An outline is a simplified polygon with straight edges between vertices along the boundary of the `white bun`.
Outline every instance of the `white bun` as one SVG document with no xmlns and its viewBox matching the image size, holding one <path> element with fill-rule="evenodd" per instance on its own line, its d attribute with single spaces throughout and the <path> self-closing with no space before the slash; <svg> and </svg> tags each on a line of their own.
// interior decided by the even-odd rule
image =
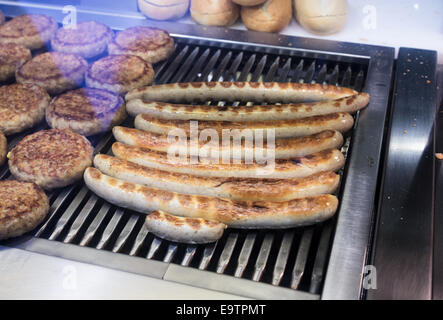
<svg viewBox="0 0 443 320">
<path fill-rule="evenodd" d="M 187 13 L 189 6 L 189 0 L 138 0 L 138 4 L 139 10 L 149 18 L 157 20 L 161 20 L 176 19 L 183 17 Z"/>
<path fill-rule="evenodd" d="M 267 0 L 231 0 L 235 3 L 242 6 L 253 6 L 261 4 L 265 2 Z"/>
<path fill-rule="evenodd" d="M 193 19 L 198 23 L 203 25 L 216 26 L 227 26 L 231 25 L 236 22 L 239 16 L 239 6 L 233 3 L 232 0 L 192 0 L 191 3 L 190 12 Z"/>
<path fill-rule="evenodd" d="M 348 5 L 346 0 L 331 0 L 327 1 L 317 0 L 294 0 L 295 16 L 300 25 L 308 31 L 316 34 L 325 35 L 336 33 L 342 29 L 346 23 L 348 10 Z"/>
<path fill-rule="evenodd" d="M 269 32 L 278 32 L 285 28 L 290 22 L 292 18 L 292 7 L 291 0 L 268 0 L 261 5 L 250 7 L 242 7 L 241 11 L 241 15 L 243 22 L 248 29 L 256 31 Z"/>
</svg>

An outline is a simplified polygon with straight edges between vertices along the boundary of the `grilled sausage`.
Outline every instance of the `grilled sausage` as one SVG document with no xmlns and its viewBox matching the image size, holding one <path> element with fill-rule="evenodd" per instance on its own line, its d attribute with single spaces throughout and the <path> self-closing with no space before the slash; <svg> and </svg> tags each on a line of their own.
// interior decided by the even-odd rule
<svg viewBox="0 0 443 320">
<path fill-rule="evenodd" d="M 214 242 L 221 238 L 227 226 L 224 224 L 216 221 L 208 220 L 201 218 L 193 218 L 179 217 L 172 215 L 160 210 L 157 210 L 148 215 L 145 220 L 145 224 L 148 231 L 161 238 L 172 241 L 193 244 L 200 244 Z"/>
<path fill-rule="evenodd" d="M 339 112 L 348 112 L 353 113 L 365 107 L 369 102 L 369 95 L 366 93 L 362 93 L 335 100 L 331 100 L 319 102 L 292 104 L 270 105 L 232 106 L 185 105 L 146 101 L 142 99 L 134 99 L 129 101 L 127 105 L 128 113 L 134 116 L 141 114 L 148 114 L 161 119 L 170 120 L 189 120 L 222 121 L 236 121 L 240 122 L 247 121 L 290 120 L 291 120 Z"/>
<path fill-rule="evenodd" d="M 275 140 L 275 147 L 274 151 L 276 159 L 287 159 L 297 157 L 304 156 L 327 149 L 338 148 L 343 144 L 343 135 L 339 132 L 330 130 L 304 137 L 292 138 L 280 138 Z M 161 152 L 167 152 L 172 148 L 176 148 L 178 152 L 182 154 L 190 152 L 191 143 L 190 140 L 177 142 L 173 138 L 168 138 L 168 136 L 130 128 L 117 126 L 113 128 L 113 133 L 116 140 L 127 145 L 142 147 Z M 233 159 L 245 159 L 248 155 L 253 156 L 255 152 L 262 152 L 259 154 L 265 154 L 267 145 L 264 142 L 262 146 L 254 145 L 252 141 L 246 144 L 245 140 L 241 140 L 241 143 L 231 145 L 229 139 L 229 145 L 217 142 L 208 142 L 220 155 L 224 147 L 230 149 L 230 154 Z M 207 144 L 200 142 L 198 147 L 200 155 L 202 153 L 202 148 Z M 211 157 L 211 153 L 206 156 Z"/>
<path fill-rule="evenodd" d="M 341 177 L 332 171 L 322 172 L 300 179 L 242 179 L 207 177 L 175 173 L 142 166 L 132 162 L 117 158 L 107 155 L 99 154 L 94 157 L 94 166 L 106 175 L 126 181 L 155 188 L 171 191 L 184 194 L 191 194 L 235 200 L 254 201 L 269 201 L 278 202 L 324 194 L 333 193 L 337 188 Z"/>
<path fill-rule="evenodd" d="M 192 158 L 173 159 L 165 153 L 154 151 L 144 148 L 129 146 L 117 142 L 112 145 L 112 150 L 115 156 L 138 164 L 156 169 L 172 172 L 202 176 L 214 177 L 237 178 L 253 178 L 262 177 L 276 179 L 282 179 L 301 178 L 309 176 L 316 173 L 327 171 L 336 171 L 343 167 L 345 160 L 343 155 L 340 151 L 333 149 L 322 151 L 308 156 L 295 158 L 288 160 L 279 159 L 259 162 L 255 161 L 251 163 L 244 161 L 240 163 L 224 163 L 218 159 L 199 158 L 194 164 Z"/>
<path fill-rule="evenodd" d="M 343 133 L 348 131 L 354 126 L 354 118 L 348 113 L 335 113 L 326 115 L 317 116 L 294 120 L 283 120 L 255 122 L 236 122 L 214 121 L 195 121 L 199 135 L 202 131 L 207 129 L 214 130 L 221 137 L 224 130 L 232 131 L 237 130 L 250 130 L 256 134 L 256 132 L 273 132 L 276 138 L 300 137 L 315 134 L 327 130 L 336 130 Z M 156 133 L 168 135 L 172 130 L 182 130 L 188 136 L 190 136 L 190 129 L 191 121 L 183 120 L 164 120 L 144 114 L 140 114 L 135 119 L 135 127 L 139 129 Z"/>
<path fill-rule="evenodd" d="M 347 88 L 323 84 L 289 83 L 265 82 L 190 82 L 188 83 L 179 83 L 163 84 L 144 87 L 132 90 L 126 96 L 127 101 L 139 98 L 143 98 L 147 101 L 172 102 L 178 102 L 182 103 L 200 101 L 238 101 L 280 103 L 290 103 L 333 100 L 349 96 L 358 94 L 357 91 Z"/>
<path fill-rule="evenodd" d="M 309 225 L 323 221 L 333 216 L 337 210 L 338 200 L 334 195 L 323 195 L 292 200 L 284 202 L 258 202 L 236 201 L 207 197 L 181 194 L 162 190 L 127 182 L 104 175 L 97 169 L 90 167 L 85 171 L 84 176 L 85 183 L 92 191 L 112 204 L 143 213 L 156 210 L 162 210 L 174 215 L 193 218 L 201 218 L 218 221 L 231 227 L 242 228 L 290 228 L 300 226 Z"/>
</svg>

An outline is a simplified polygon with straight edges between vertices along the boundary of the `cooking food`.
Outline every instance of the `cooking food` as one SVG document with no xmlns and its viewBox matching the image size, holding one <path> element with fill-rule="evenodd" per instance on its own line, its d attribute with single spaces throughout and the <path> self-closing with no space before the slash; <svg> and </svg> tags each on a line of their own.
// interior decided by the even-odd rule
<svg viewBox="0 0 443 320">
<path fill-rule="evenodd" d="M 77 87 L 83 83 L 84 77 L 88 64 L 82 57 L 71 54 L 56 52 L 48 52 L 39 55 L 28 61 L 19 68 L 16 73 L 16 78 L 17 82 L 35 84 L 45 88 L 50 94 L 55 95 Z"/>
<path fill-rule="evenodd" d="M 263 3 L 267 0 L 231 0 L 235 3 L 242 6 L 255 6 Z"/>
<path fill-rule="evenodd" d="M 155 28 L 152 28 L 144 26 L 137 26 L 118 32 L 108 46 L 108 51 L 110 55 L 117 55 L 126 54 L 138 56 L 148 62 L 153 64 L 166 59 L 171 55 L 174 50 L 174 41 L 167 31 Z"/>
<path fill-rule="evenodd" d="M 301 26 L 310 32 L 317 34 L 324 35 L 335 33 L 341 30 L 344 26 L 346 24 L 348 8 L 347 1 L 345 0 L 293 0 L 296 20 L 300 23 Z"/>
<path fill-rule="evenodd" d="M 37 185 L 33 183 L 10 180 L 2 180 L 0 184 L 0 240 L 18 236 L 30 231 L 37 227 L 45 218 L 49 210 L 49 202 L 48 198 L 42 189 Z"/>
<path fill-rule="evenodd" d="M 203 25 L 214 26 L 229 26 L 236 22 L 239 16 L 239 6 L 230 0 L 191 0 L 190 13 L 193 19 L 198 23 Z"/>
<path fill-rule="evenodd" d="M 146 101 L 167 102 L 176 102 L 183 103 L 201 101 L 233 101 L 281 103 L 316 102 L 328 100 L 334 100 L 358 94 L 355 90 L 331 85 L 319 84 L 291 83 L 263 82 L 191 82 L 189 83 L 175 83 L 155 85 L 146 87 L 142 87 L 129 92 L 126 96 L 127 101 L 138 98 Z"/>
<path fill-rule="evenodd" d="M 133 89 L 152 84 L 154 80 L 154 71 L 150 63 L 135 55 L 112 55 L 99 59 L 89 66 L 85 76 L 86 84 L 88 87 L 106 90 L 118 94 L 124 94 Z"/>
<path fill-rule="evenodd" d="M 341 99 L 307 103 L 295 104 L 267 105 L 237 106 L 220 106 L 172 104 L 160 102 L 152 102 L 141 99 L 134 99 L 129 101 L 127 105 L 128 113 L 134 116 L 141 114 L 149 114 L 161 119 L 186 120 L 234 121 L 255 121 L 278 120 L 289 120 L 302 118 L 339 112 L 355 112 L 365 107 L 369 102 L 369 95 L 365 93 L 349 96 Z"/>
<path fill-rule="evenodd" d="M 74 182 L 82 177 L 84 170 L 92 164 L 93 147 L 86 138 L 70 130 L 64 129 L 52 129 L 48 130 L 43 130 L 27 136 L 18 143 L 11 151 L 9 155 L 9 168 L 12 174 L 19 180 L 32 182 L 36 183 L 45 189 L 51 189 L 66 186 Z"/>
<path fill-rule="evenodd" d="M 67 92 L 52 99 L 46 111 L 46 121 L 52 128 L 69 129 L 86 136 L 92 135 L 107 131 L 116 125 L 121 123 L 126 117 L 125 104 L 123 98 L 110 92 L 103 90 L 87 88 L 82 88 Z"/>
<path fill-rule="evenodd" d="M 151 168 L 139 165 L 135 163 L 103 154 L 99 154 L 94 157 L 94 166 L 106 175 L 126 181 L 155 188 L 185 194 L 190 194 L 236 200 L 257 201 L 265 201 L 278 202 L 324 194 L 333 193 L 337 188 L 339 184 L 339 175 L 330 171 L 318 173 L 304 178 L 296 179 L 270 179 L 250 178 L 252 179 L 204 177 L 193 175 L 175 173 Z"/>
<path fill-rule="evenodd" d="M 256 202 L 227 200 L 209 197 L 181 194 L 131 183 L 104 175 L 98 170 L 92 167 L 86 169 L 84 176 L 85 182 L 92 191 L 109 202 L 116 205 L 143 213 L 156 210 L 162 210 L 174 215 L 193 218 L 201 218 L 218 221 L 231 227 L 246 228 L 289 228 L 321 222 L 333 216 L 338 206 L 338 199 L 332 195 L 323 195 L 292 200 L 284 202 Z"/>
<path fill-rule="evenodd" d="M 145 222 L 148 231 L 161 238 L 171 241 L 194 244 L 200 244 L 214 242 L 221 238 L 227 226 L 224 224 L 216 221 L 208 220 L 201 218 L 192 218 L 180 217 L 172 215 L 160 210 L 151 213 L 146 217 Z"/>
<path fill-rule="evenodd" d="M 9 135 L 20 132 L 32 127 L 44 119 L 45 110 L 49 103 L 50 98 L 46 91 L 39 86 L 31 84 L 13 84 L 0 87 L 0 131 L 7 135 Z"/>
<path fill-rule="evenodd" d="M 0 81 L 6 81 L 12 78 L 14 78 L 16 70 L 21 66 L 27 61 L 31 59 L 31 51 L 21 45 L 13 43 L 6 44 L 0 44 Z"/>
<path fill-rule="evenodd" d="M 187 13 L 189 6 L 190 0 L 138 0 L 138 6 L 139 10 L 143 13 L 149 18 L 157 20 L 161 20 L 176 19 L 183 17 Z"/>
<path fill-rule="evenodd" d="M 243 6 L 241 9 L 241 17 L 244 24 L 248 29 L 256 31 L 267 32 L 278 32 L 284 29 L 290 22 L 292 18 L 292 5 L 291 0 L 267 0 L 263 4 L 255 6 Z"/>
<path fill-rule="evenodd" d="M 56 20 L 50 16 L 37 14 L 26 14 L 24 15 L 17 16 L 0 26 L 0 44 L 14 43 L 22 45 L 32 50 L 41 48 L 49 42 L 58 27 Z"/>
<path fill-rule="evenodd" d="M 53 50 L 58 52 L 75 54 L 87 58 L 92 58 L 101 54 L 107 50 L 107 46 L 113 37 L 113 31 L 105 25 L 94 21 L 88 21 L 84 22 L 76 23 L 76 28 L 59 28 L 55 33 L 51 41 L 51 45 Z"/>
<path fill-rule="evenodd" d="M 4 134 L 0 131 L 0 166 L 3 165 L 6 159 L 7 151 L 7 140 Z"/>
<path fill-rule="evenodd" d="M 337 131 L 328 130 L 313 135 L 294 138 L 282 138 L 276 139 L 272 149 L 275 159 L 286 159 L 304 156 L 327 149 L 338 148 L 343 144 L 343 137 L 341 133 Z M 187 139 L 183 142 L 179 142 L 175 141 L 174 137 L 168 139 L 168 135 L 163 135 L 141 130 L 117 126 L 113 128 L 113 133 L 116 140 L 124 144 L 133 146 L 142 147 L 161 152 L 167 152 L 173 150 L 179 154 L 190 154 L 191 142 Z M 221 155 L 223 150 L 228 150 L 230 154 L 230 158 L 243 160 L 249 156 L 253 157 L 255 153 L 266 154 L 268 146 L 265 140 L 262 146 L 255 144 L 252 136 L 250 141 L 247 144 L 244 139 L 237 145 L 231 145 L 231 139 L 227 140 L 224 149 L 221 136 L 219 141 L 199 141 L 197 149 L 200 155 L 203 155 L 203 151 L 207 153 L 206 157 L 211 157 L 209 150 L 204 151 L 204 148 L 210 147 L 216 151 L 216 156 Z"/>
<path fill-rule="evenodd" d="M 113 154 L 118 157 L 138 164 L 156 169 L 185 174 L 192 174 L 201 176 L 235 178 L 254 178 L 258 177 L 278 179 L 302 178 L 314 174 L 325 171 L 337 171 L 343 167 L 345 160 L 343 154 L 339 151 L 335 149 L 326 150 L 303 157 L 299 157 L 292 159 L 278 159 L 271 161 L 260 163 L 256 162 L 250 163 L 243 161 L 240 163 L 224 163 L 220 159 L 216 159 L 211 164 L 211 159 L 199 158 L 197 163 L 192 163 L 188 158 L 184 159 L 172 159 L 165 153 L 154 151 L 144 148 L 129 146 L 117 142 L 112 145 Z"/>
<path fill-rule="evenodd" d="M 224 129 L 229 131 L 249 129 L 255 133 L 262 132 L 265 138 L 267 131 L 274 132 L 276 138 L 284 138 L 297 137 L 315 134 L 327 130 L 335 130 L 341 132 L 346 132 L 352 128 L 354 124 L 354 118 L 348 113 L 334 113 L 326 115 L 317 116 L 293 120 L 262 121 L 258 122 L 239 122 L 217 121 L 198 121 L 197 129 L 199 136 L 203 130 L 208 129 L 215 130 L 221 138 Z M 184 132 L 189 138 L 190 134 L 190 121 L 184 120 L 164 120 L 144 114 L 140 114 L 135 119 L 135 127 L 139 129 L 159 134 L 170 134 L 171 130 Z"/>
</svg>

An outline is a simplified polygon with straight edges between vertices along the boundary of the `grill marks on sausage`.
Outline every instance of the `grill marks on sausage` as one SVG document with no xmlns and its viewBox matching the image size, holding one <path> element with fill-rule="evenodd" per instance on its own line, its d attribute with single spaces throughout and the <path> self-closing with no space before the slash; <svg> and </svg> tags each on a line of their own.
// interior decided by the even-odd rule
<svg viewBox="0 0 443 320">
<path fill-rule="evenodd" d="M 215 221 L 199 218 L 195 218 L 179 217 L 166 213 L 162 211 L 158 210 L 153 212 L 149 214 L 149 219 L 162 221 L 166 221 L 171 224 L 177 227 L 186 226 L 194 230 L 200 230 L 204 227 L 211 228 L 215 227 L 219 225 L 219 223 Z"/>
</svg>

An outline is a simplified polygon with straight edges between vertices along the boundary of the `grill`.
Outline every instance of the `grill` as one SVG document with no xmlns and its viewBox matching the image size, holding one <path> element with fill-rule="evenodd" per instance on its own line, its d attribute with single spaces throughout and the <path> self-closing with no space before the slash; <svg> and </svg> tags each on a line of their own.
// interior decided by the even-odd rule
<svg viewBox="0 0 443 320">
<path fill-rule="evenodd" d="M 283 230 L 251 230 L 227 229 L 219 242 L 206 245 L 184 245 L 160 239 L 147 232 L 144 226 L 144 215 L 111 205 L 94 194 L 81 181 L 74 185 L 49 193 L 51 208 L 48 217 L 42 225 L 29 235 L 5 242 L 9 246 L 105 266 L 196 286 L 257 298 L 301 298 L 316 299 L 330 295 L 332 286 L 325 281 L 326 273 L 337 291 L 342 284 L 355 299 L 360 296 L 361 271 L 369 238 L 370 225 L 377 182 L 378 160 L 381 150 L 392 65 L 392 49 L 349 45 L 343 49 L 338 43 L 312 41 L 308 46 L 303 39 L 284 37 L 278 40 L 286 45 L 277 45 L 275 38 L 268 39 L 268 44 L 254 44 L 205 34 L 206 38 L 195 36 L 204 31 L 195 26 L 189 26 L 192 37 L 173 31 L 180 27 L 165 24 L 159 27 L 167 28 L 175 38 L 176 44 L 174 53 L 169 60 L 155 65 L 157 83 L 188 81 L 266 81 L 320 83 L 332 84 L 369 92 L 373 98 L 368 110 L 356 115 L 354 130 L 345 136 L 346 140 L 342 150 L 347 159 L 345 168 L 341 172 L 341 186 L 337 194 L 340 200 L 339 210 L 333 219 L 315 226 Z M 363 238 L 345 246 L 359 244 L 363 247 L 357 254 L 360 258 L 355 267 L 349 269 L 349 275 L 339 275 L 340 263 L 346 263 L 342 250 L 347 220 L 356 214 L 360 219 L 353 222 L 353 231 L 364 226 Z M 367 169 L 369 192 L 359 195 L 365 198 L 358 207 L 349 208 L 349 201 L 358 191 L 351 187 L 361 175 L 357 168 L 362 166 Z M 145 23 L 134 19 L 107 21 L 108 17 L 82 13 L 78 20 L 96 19 L 116 28 Z M 91 138 L 96 153 L 111 153 L 112 133 Z M 372 134 L 371 146 L 361 141 L 372 125 L 381 131 Z M 30 132 L 26 132 L 8 139 L 10 149 Z M 233 31 L 232 38 L 250 36 L 253 43 L 255 34 Z M 0 180 L 12 177 L 5 165 L 0 170 Z M 15 16 L 17 7 L 0 8 L 7 14 Z M 132 127 L 134 119 L 128 119 L 123 125 Z M 31 131 L 48 128 L 45 123 Z M 353 287 L 350 293 L 347 279 L 352 282 Z M 339 277 L 345 277 L 347 281 L 340 282 Z M 345 254 L 355 255 L 352 249 Z M 55 14 L 41 9 L 43 13 Z M 217 101 L 210 104 L 225 104 Z"/>
</svg>

